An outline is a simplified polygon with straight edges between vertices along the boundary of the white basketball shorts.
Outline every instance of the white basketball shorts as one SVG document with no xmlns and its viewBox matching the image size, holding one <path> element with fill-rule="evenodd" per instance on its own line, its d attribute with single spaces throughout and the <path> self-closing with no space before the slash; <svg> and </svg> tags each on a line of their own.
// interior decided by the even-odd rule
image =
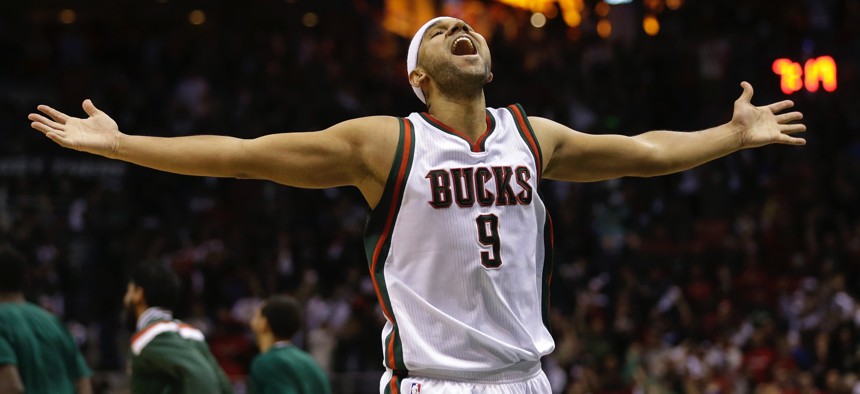
<svg viewBox="0 0 860 394">
<path fill-rule="evenodd" d="M 552 390 L 548 379 L 541 369 L 531 377 L 516 381 L 509 381 L 502 383 L 472 383 L 416 377 L 409 377 L 399 380 L 399 394 L 551 394 Z M 390 383 L 392 371 L 388 369 L 380 381 L 380 394 L 392 393 Z"/>
</svg>

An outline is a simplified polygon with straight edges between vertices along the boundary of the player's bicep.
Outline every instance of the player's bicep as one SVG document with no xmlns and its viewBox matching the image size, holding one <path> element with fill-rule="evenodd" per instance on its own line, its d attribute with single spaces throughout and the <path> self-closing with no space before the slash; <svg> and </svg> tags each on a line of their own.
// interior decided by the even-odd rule
<svg viewBox="0 0 860 394">
<path fill-rule="evenodd" d="M 237 167 L 246 169 L 239 177 L 269 179 L 286 185 L 310 188 L 322 188 L 349 185 L 358 185 L 368 175 L 370 162 L 367 153 L 368 147 L 373 145 L 374 131 L 396 127 L 396 118 L 371 117 L 346 121 L 321 131 L 274 134 L 245 141 L 242 145 L 242 150 L 237 159 L 241 162 Z"/>
<path fill-rule="evenodd" d="M 580 132 L 546 119 L 529 117 L 544 150 L 545 157 L 549 157 L 544 172 L 544 178 L 558 180 L 582 182 L 591 182 L 627 176 L 636 176 L 641 174 L 654 155 L 654 148 L 646 142 L 635 138 L 621 135 L 593 135 Z"/>
</svg>

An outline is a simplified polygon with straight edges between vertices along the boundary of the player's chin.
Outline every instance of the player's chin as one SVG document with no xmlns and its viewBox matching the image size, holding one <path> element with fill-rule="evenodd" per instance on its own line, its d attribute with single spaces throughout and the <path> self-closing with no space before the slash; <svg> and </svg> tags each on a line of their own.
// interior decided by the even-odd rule
<svg viewBox="0 0 860 394">
<path fill-rule="evenodd" d="M 454 62 L 462 67 L 483 66 L 485 63 L 483 59 L 480 55 L 465 55 L 461 56 L 454 56 Z"/>
<path fill-rule="evenodd" d="M 466 59 L 459 63 L 458 68 L 461 72 L 470 74 L 481 73 L 486 73 L 489 68 L 487 64 L 479 58 L 473 59 Z"/>
</svg>

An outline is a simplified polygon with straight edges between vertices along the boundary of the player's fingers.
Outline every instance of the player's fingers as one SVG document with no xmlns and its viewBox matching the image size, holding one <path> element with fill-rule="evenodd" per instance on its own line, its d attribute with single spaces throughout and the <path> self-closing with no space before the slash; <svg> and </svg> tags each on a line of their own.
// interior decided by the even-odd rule
<svg viewBox="0 0 860 394">
<path fill-rule="evenodd" d="M 792 112 L 783 114 L 774 115 L 778 123 L 787 123 L 799 120 L 803 118 L 803 114 L 797 111 Z"/>
<path fill-rule="evenodd" d="M 788 124 L 784 125 L 781 125 L 780 130 L 781 133 L 786 134 L 790 134 L 807 131 L 806 130 L 806 126 L 803 124 Z"/>
<path fill-rule="evenodd" d="M 789 100 L 785 100 L 779 102 L 768 105 L 767 107 L 771 112 L 775 114 L 780 112 L 786 109 L 793 107 L 794 105 L 793 101 Z"/>
<path fill-rule="evenodd" d="M 37 122 L 32 122 L 31 125 L 32 128 L 37 130 L 45 134 L 53 132 L 59 133 L 63 131 L 56 129 L 55 129 L 43 123 Z"/>
<path fill-rule="evenodd" d="M 804 145 L 806 144 L 806 140 L 802 138 L 793 137 L 783 134 L 782 134 L 778 140 L 777 142 L 781 144 L 796 145 Z"/>
<path fill-rule="evenodd" d="M 741 84 L 743 91 L 741 95 L 738 99 L 737 101 L 740 102 L 747 102 L 747 103 L 751 101 L 753 94 L 753 88 L 748 82 L 744 81 Z"/>
<path fill-rule="evenodd" d="M 68 143 L 67 138 L 64 134 L 60 133 L 52 132 L 44 134 L 47 136 L 47 137 L 56 143 L 62 146 L 70 146 Z"/>
<path fill-rule="evenodd" d="M 85 112 L 90 116 L 94 116 L 101 112 L 101 111 L 97 109 L 90 99 L 87 99 L 83 101 L 82 106 Z"/>
<path fill-rule="evenodd" d="M 65 126 L 61 124 L 47 118 L 39 114 L 32 113 L 28 115 L 28 119 L 34 122 L 39 122 L 47 125 L 55 129 L 63 130 Z"/>
<path fill-rule="evenodd" d="M 36 108 L 40 111 L 46 114 L 59 123 L 65 124 L 69 117 L 69 116 L 46 105 L 40 105 Z"/>
</svg>

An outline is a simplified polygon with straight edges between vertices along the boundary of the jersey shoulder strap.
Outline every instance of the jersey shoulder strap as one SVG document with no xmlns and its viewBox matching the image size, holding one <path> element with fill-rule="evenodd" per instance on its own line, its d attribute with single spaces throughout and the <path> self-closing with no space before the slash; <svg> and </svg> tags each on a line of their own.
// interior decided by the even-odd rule
<svg viewBox="0 0 860 394">
<path fill-rule="evenodd" d="M 510 112 L 517 130 L 520 136 L 525 142 L 534 158 L 538 173 L 538 182 L 542 177 L 542 171 L 544 167 L 544 162 L 542 152 L 536 135 L 521 104 L 513 104 L 504 108 Z"/>
<path fill-rule="evenodd" d="M 158 321 L 151 324 L 134 334 L 131 341 L 131 349 L 134 355 L 138 356 L 147 345 L 155 338 L 159 335 L 169 332 L 179 332 L 179 327 L 174 321 Z"/>
<path fill-rule="evenodd" d="M 154 339 L 159 335 L 170 332 L 176 333 L 182 338 L 201 342 L 205 341 L 205 337 L 200 330 L 188 324 L 178 320 L 171 321 L 158 321 L 153 323 L 136 333 L 132 338 L 131 345 L 132 351 L 134 355 L 139 355 L 144 348 Z"/>
</svg>

